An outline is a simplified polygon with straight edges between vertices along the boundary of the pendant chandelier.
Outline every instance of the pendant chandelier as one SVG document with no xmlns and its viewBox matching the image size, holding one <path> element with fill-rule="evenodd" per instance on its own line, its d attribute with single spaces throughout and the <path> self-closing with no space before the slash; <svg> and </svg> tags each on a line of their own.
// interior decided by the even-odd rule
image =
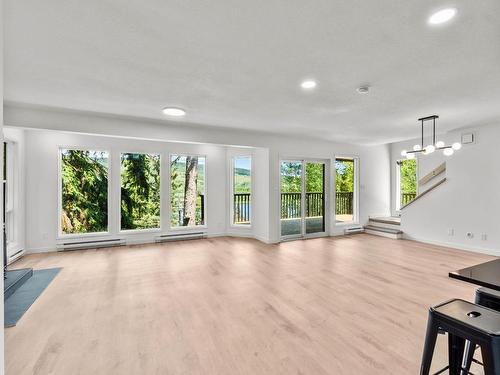
<svg viewBox="0 0 500 375">
<path fill-rule="evenodd" d="M 436 120 L 440 117 L 436 115 L 431 115 L 433 116 L 424 117 L 417 120 L 421 122 L 421 144 L 414 145 L 412 151 L 404 150 L 401 151 L 401 155 L 409 159 L 414 159 L 417 154 L 429 155 L 437 150 L 442 150 L 445 156 L 450 156 L 454 154 L 454 151 L 460 150 L 462 146 L 460 142 L 456 142 L 451 145 L 447 145 L 442 141 L 437 141 L 436 134 Z M 427 122 L 432 122 L 432 143 L 424 147 L 424 123 Z"/>
</svg>

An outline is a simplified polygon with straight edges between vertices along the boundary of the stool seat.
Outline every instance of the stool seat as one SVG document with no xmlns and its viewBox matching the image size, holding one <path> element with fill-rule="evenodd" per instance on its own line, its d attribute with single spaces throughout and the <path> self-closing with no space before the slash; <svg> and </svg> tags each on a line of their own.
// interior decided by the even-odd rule
<svg viewBox="0 0 500 375">
<path fill-rule="evenodd" d="M 455 299 L 431 308 L 437 314 L 447 319 L 453 319 L 464 325 L 464 327 L 481 331 L 493 336 L 500 336 L 500 314 L 493 310 L 459 299 Z"/>
<path fill-rule="evenodd" d="M 429 309 L 429 315 L 420 375 L 429 375 L 434 350 L 438 333 L 445 331 L 448 335 L 448 366 L 435 374 L 442 374 L 447 368 L 450 375 L 457 375 L 468 374 L 473 354 L 473 348 L 480 346 L 485 371 L 485 375 L 500 375 L 500 312 L 459 299 L 453 299 Z M 463 361 L 465 352 L 467 360 Z M 466 341 L 469 346 L 466 352 Z"/>
</svg>

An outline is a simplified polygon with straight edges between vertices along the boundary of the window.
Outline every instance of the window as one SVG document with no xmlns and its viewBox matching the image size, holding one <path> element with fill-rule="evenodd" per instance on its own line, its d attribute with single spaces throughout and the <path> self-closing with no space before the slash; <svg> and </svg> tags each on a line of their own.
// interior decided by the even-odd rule
<svg viewBox="0 0 500 375">
<path fill-rule="evenodd" d="M 398 196 L 396 204 L 398 210 L 406 205 L 416 198 L 417 194 L 417 159 L 404 159 L 397 161 L 397 173 L 398 179 L 397 188 Z"/>
<path fill-rule="evenodd" d="M 251 187 L 252 183 L 251 170 L 251 156 L 239 156 L 233 158 L 233 178 L 232 182 L 233 198 L 233 212 L 232 214 L 233 218 L 232 223 L 238 225 L 247 225 L 251 224 Z"/>
<path fill-rule="evenodd" d="M 205 185 L 206 159 L 202 156 L 176 155 L 171 155 L 170 161 L 171 185 L 170 199 L 171 213 L 171 227 L 187 227 L 205 224 Z"/>
<path fill-rule="evenodd" d="M 121 230 L 160 229 L 160 155 L 156 154 L 128 153 L 122 153 L 121 156 Z"/>
<path fill-rule="evenodd" d="M 352 222 L 356 221 L 355 213 L 356 211 L 356 170 L 355 172 L 356 165 L 355 160 L 351 158 L 338 158 L 335 160 L 336 180 L 336 222 L 339 223 Z"/>
<path fill-rule="evenodd" d="M 61 165 L 61 207 L 60 228 L 62 234 L 77 234 L 103 232 L 108 231 L 108 169 L 109 157 L 108 152 L 102 151 L 60 149 Z"/>
</svg>

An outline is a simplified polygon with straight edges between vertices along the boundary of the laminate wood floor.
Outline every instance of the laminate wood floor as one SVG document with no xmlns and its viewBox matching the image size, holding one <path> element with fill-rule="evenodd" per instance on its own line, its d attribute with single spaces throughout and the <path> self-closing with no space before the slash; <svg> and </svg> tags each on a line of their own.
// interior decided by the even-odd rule
<svg viewBox="0 0 500 375">
<path fill-rule="evenodd" d="M 227 237 L 202 240 L 107 249 L 28 255 L 16 263 L 14 268 L 29 267 L 35 268 L 64 267 L 61 272 L 15 327 L 6 329 L 6 370 L 8 375 L 175 374 L 203 375 L 267 374 L 306 375 L 341 374 L 418 374 L 429 306 L 453 297 L 472 300 L 475 286 L 448 278 L 448 271 L 458 269 L 492 259 L 488 256 L 413 242 L 361 234 L 352 236 L 313 239 L 268 245 L 249 239 Z M 444 363 L 445 347 L 438 349 L 437 362 Z"/>
</svg>

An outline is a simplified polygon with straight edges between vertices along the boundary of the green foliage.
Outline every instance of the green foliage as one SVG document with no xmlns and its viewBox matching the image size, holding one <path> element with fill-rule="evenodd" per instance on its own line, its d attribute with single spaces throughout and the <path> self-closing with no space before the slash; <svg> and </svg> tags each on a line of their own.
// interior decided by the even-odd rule
<svg viewBox="0 0 500 375">
<path fill-rule="evenodd" d="M 148 229 L 160 227 L 160 156 L 156 154 L 141 154 L 127 153 L 121 155 L 121 229 L 127 230 L 136 229 Z"/>
<path fill-rule="evenodd" d="M 234 193 L 236 194 L 251 193 L 251 174 L 249 169 L 238 168 L 234 168 Z"/>
<path fill-rule="evenodd" d="M 338 159 L 335 161 L 336 179 L 336 192 L 354 192 L 354 160 Z"/>
<path fill-rule="evenodd" d="M 108 223 L 108 153 L 99 151 L 67 150 L 61 150 L 62 180 L 62 196 L 61 229 L 64 234 L 99 232 L 107 231 Z"/>
<path fill-rule="evenodd" d="M 401 193 L 416 193 L 417 189 L 417 162 L 414 158 L 409 160 L 399 160 L 400 176 L 400 189 Z"/>
<path fill-rule="evenodd" d="M 324 164 L 318 163 L 306 163 L 306 192 L 311 193 L 315 192 L 318 193 L 322 193 L 324 189 Z"/>
<path fill-rule="evenodd" d="M 301 192 L 302 188 L 302 182 L 301 178 L 302 172 L 302 164 L 299 162 L 282 162 L 280 167 L 281 171 L 281 191 L 284 193 L 294 193 Z"/>
</svg>

